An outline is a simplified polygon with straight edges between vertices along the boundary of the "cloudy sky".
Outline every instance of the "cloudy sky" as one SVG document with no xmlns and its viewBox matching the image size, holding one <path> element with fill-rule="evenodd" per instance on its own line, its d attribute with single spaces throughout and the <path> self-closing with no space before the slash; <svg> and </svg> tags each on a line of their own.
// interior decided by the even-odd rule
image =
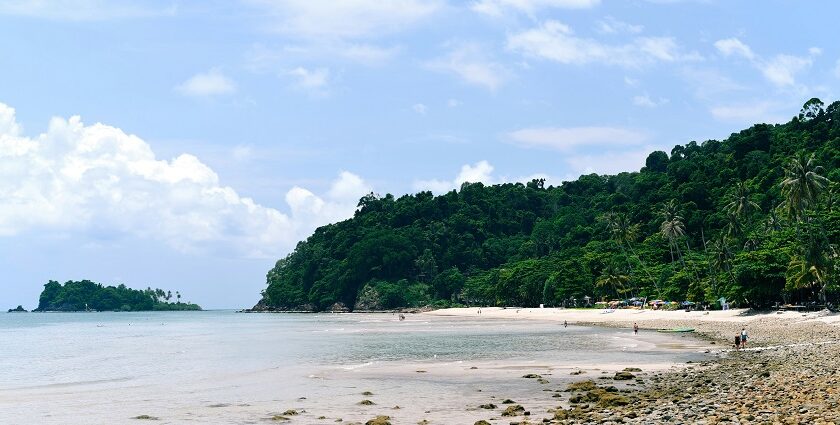
<svg viewBox="0 0 840 425">
<path fill-rule="evenodd" d="M 446 191 L 465 181 L 504 182 L 544 176 L 554 185 L 584 173 L 638 170 L 648 152 L 695 140 L 722 138 L 755 122 L 785 122 L 811 96 L 834 101 L 840 88 L 840 54 L 834 22 L 840 8 L 829 1 L 816 8 L 792 1 L 564 0 L 324 0 L 143 0 L 4 0 L 0 8 L 0 308 L 33 307 L 46 280 L 90 279 L 106 283 L 180 290 L 187 299 L 211 308 L 250 307 L 259 297 L 268 269 L 319 225 L 351 216 L 358 198 L 368 192 L 404 194 L 421 190 Z"/>
</svg>

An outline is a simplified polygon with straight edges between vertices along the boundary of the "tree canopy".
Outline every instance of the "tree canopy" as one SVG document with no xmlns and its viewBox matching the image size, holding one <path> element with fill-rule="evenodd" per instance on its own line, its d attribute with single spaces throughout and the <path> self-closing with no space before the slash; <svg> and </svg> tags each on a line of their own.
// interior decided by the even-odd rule
<svg viewBox="0 0 840 425">
<path fill-rule="evenodd" d="M 40 296 L 38 308 L 33 311 L 83 311 L 87 310 L 102 311 L 146 311 L 201 310 L 200 306 L 190 303 L 182 303 L 180 293 L 176 291 L 176 302 L 169 302 L 173 297 L 172 292 L 159 289 L 148 288 L 144 290 L 131 289 L 122 284 L 115 286 L 107 286 L 87 280 L 65 282 L 64 284 L 51 280 L 46 284 Z"/>
<path fill-rule="evenodd" d="M 319 228 L 269 271 L 261 305 L 279 309 L 320 311 L 339 303 L 353 310 L 361 299 L 365 309 L 457 303 L 491 305 L 577 305 L 583 298 L 602 299 L 636 296 L 710 302 L 722 297 L 742 305 L 765 306 L 781 301 L 796 302 L 836 300 L 838 288 L 838 236 L 840 232 L 837 185 L 840 175 L 840 101 L 825 106 L 818 98 L 805 103 L 800 114 L 783 125 L 758 124 L 723 139 L 675 146 L 669 154 L 661 151 L 650 153 L 641 171 L 606 175 L 591 174 L 547 188 L 543 180 L 489 186 L 471 182 L 438 197 L 427 191 L 403 196 L 369 194 L 361 199 L 353 218 Z"/>
</svg>

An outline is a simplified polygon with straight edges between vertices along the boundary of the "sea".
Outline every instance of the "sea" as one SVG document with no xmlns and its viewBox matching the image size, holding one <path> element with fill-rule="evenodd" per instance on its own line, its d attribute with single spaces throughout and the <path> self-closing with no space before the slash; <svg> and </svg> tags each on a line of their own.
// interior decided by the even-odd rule
<svg viewBox="0 0 840 425">
<path fill-rule="evenodd" d="M 689 336 L 642 331 L 570 325 L 554 322 L 408 314 L 404 321 L 392 313 L 356 314 L 246 314 L 233 311 L 206 311 L 198 312 L 0 313 L 0 422 L 11 424 L 181 424 L 245 424 L 284 423 L 307 424 L 363 423 L 379 415 L 389 416 L 393 424 L 472 424 L 481 418 L 499 424 L 504 399 L 511 399 L 531 412 L 533 418 L 551 417 L 548 410 L 566 402 L 565 386 L 574 380 L 604 378 L 626 367 L 640 367 L 647 373 L 706 358 L 704 343 Z M 522 378 L 526 374 L 539 374 L 544 380 Z M 496 404 L 495 410 L 478 407 L 488 404 Z"/>
</svg>

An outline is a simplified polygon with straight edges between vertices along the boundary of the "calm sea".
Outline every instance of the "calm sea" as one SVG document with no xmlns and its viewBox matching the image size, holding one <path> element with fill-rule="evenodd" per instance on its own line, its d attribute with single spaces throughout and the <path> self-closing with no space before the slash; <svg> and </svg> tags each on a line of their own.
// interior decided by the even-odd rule
<svg viewBox="0 0 840 425">
<path fill-rule="evenodd" d="M 263 423 L 266 419 L 292 408 L 299 412 L 291 423 L 363 422 L 379 414 L 390 415 L 395 423 L 414 424 L 423 419 L 442 424 L 470 423 L 499 413 L 475 408 L 479 405 L 510 398 L 541 414 L 561 400 L 550 396 L 572 379 L 598 376 L 611 367 L 666 365 L 701 358 L 699 342 L 686 337 L 644 332 L 634 337 L 630 331 L 577 326 L 563 327 L 559 323 L 409 315 L 404 322 L 391 314 L 241 314 L 230 311 L 197 312 L 0 314 L 0 423 L 62 424 L 137 423 L 132 418 L 144 414 L 159 418 L 158 423 Z M 548 385 L 520 377 L 525 373 L 539 373 L 550 381 Z M 577 368 L 587 369 L 587 375 L 569 376 Z M 374 406 L 358 405 L 364 399 L 374 401 Z"/>
</svg>

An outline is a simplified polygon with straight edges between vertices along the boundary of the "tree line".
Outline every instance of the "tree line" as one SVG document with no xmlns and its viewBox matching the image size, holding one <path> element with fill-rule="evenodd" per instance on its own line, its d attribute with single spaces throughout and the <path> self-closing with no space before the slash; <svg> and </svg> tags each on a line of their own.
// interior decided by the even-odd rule
<svg viewBox="0 0 840 425">
<path fill-rule="evenodd" d="M 458 189 L 436 197 L 430 191 L 401 196 L 369 194 L 361 199 L 353 218 L 319 228 L 270 270 L 260 305 L 270 308 L 321 311 L 338 303 L 349 308 L 378 309 L 412 306 L 466 304 L 495 305 L 580 305 L 582 301 L 642 297 L 713 303 L 721 297 L 742 306 L 767 307 L 776 303 L 837 303 L 840 287 L 838 183 L 840 179 L 840 101 L 826 106 L 818 99 L 810 99 L 787 124 L 758 124 L 722 140 L 692 141 L 666 152 L 651 152 L 641 171 L 606 175 L 588 175 L 547 188 L 544 180 L 488 186 L 481 183 L 465 183 Z"/>
<path fill-rule="evenodd" d="M 184 310 L 201 310 L 200 306 L 187 302 L 181 302 L 181 294 L 176 290 L 174 297 L 171 291 L 166 291 L 149 287 L 144 290 L 131 289 L 122 284 L 116 286 L 107 286 L 87 280 L 75 281 L 68 281 L 63 284 L 50 279 L 40 295 L 38 308 L 34 311 L 165 311 Z"/>
</svg>

